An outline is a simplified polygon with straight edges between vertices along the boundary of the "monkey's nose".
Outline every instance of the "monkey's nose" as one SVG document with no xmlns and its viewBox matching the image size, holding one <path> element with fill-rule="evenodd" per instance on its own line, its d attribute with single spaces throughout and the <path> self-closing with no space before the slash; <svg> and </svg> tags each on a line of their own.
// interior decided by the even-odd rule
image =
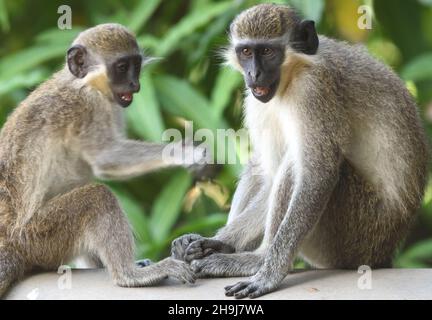
<svg viewBox="0 0 432 320">
<path fill-rule="evenodd" d="M 251 77 L 254 82 L 256 82 L 260 76 L 261 75 L 261 71 L 257 70 L 255 71 L 249 71 L 248 73 L 250 77 Z"/>
<path fill-rule="evenodd" d="M 134 82 L 134 81 L 130 83 L 130 85 L 131 91 L 136 92 L 138 92 L 140 89 L 140 83 L 138 82 Z"/>
</svg>

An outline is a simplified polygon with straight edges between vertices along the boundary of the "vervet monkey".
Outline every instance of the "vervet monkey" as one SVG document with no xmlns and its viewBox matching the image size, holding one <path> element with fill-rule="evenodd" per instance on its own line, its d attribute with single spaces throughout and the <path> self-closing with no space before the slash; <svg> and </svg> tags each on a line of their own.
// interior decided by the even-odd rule
<svg viewBox="0 0 432 320">
<path fill-rule="evenodd" d="M 107 268 L 115 283 L 121 286 L 149 286 L 170 275 L 185 282 L 194 282 L 194 274 L 186 263 L 169 258 L 144 268 L 134 263 L 134 244 L 128 223 L 117 200 L 106 186 L 90 182 L 94 176 L 101 179 L 124 179 L 180 163 L 183 159 L 163 159 L 162 154 L 165 145 L 131 140 L 126 138 L 123 121 L 123 107 L 131 105 L 133 94 L 140 90 L 139 78 L 141 67 L 146 61 L 139 49 L 134 36 L 123 26 L 116 24 L 102 24 L 81 33 L 74 41 L 67 54 L 65 67 L 31 93 L 9 117 L 0 134 L 0 297 L 13 282 L 26 273 L 36 269 L 49 270 L 56 269 L 76 255 L 85 252 L 95 257 Z M 183 150 L 188 155 L 197 151 L 196 160 L 205 152 L 201 149 L 186 145 Z"/>
<path fill-rule="evenodd" d="M 242 73 L 248 88 L 244 105 L 245 123 L 249 130 L 254 150 L 251 160 L 245 169 L 235 193 L 227 224 L 211 240 L 195 235 L 186 235 L 174 241 L 172 249 L 173 257 L 189 261 L 199 276 L 251 276 L 248 280 L 226 287 L 226 296 L 255 298 L 276 289 L 291 269 L 297 253 L 308 263 L 316 268 L 357 268 L 361 265 L 368 265 L 373 268 L 390 267 L 395 250 L 407 234 L 420 205 L 427 177 L 428 150 L 425 136 L 414 101 L 402 82 L 389 68 L 370 56 L 362 46 L 348 44 L 317 35 L 313 21 L 302 20 L 293 9 L 282 5 L 262 4 L 245 11 L 236 17 L 230 28 L 230 46 L 226 52 L 227 62 Z"/>
</svg>

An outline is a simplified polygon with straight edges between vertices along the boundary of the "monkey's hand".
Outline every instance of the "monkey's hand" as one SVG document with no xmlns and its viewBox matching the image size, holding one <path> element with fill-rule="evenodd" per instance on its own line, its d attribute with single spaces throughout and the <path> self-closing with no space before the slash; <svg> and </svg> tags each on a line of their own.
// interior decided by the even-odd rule
<svg viewBox="0 0 432 320">
<path fill-rule="evenodd" d="M 217 252 L 220 253 L 232 253 L 236 250 L 234 248 L 220 241 L 203 237 L 197 234 L 188 234 L 180 237 L 176 239 L 172 242 L 171 255 L 172 258 L 189 262 L 196 259 L 201 259 L 209 255 Z"/>
<path fill-rule="evenodd" d="M 206 238 L 201 237 L 201 238 L 191 243 L 187 248 L 184 255 L 184 261 L 189 263 L 194 260 L 201 259 L 210 255 L 214 253 L 227 253 L 227 254 L 235 252 L 235 250 L 232 246 L 225 243 L 221 241 L 212 239 Z"/>
<path fill-rule="evenodd" d="M 230 286 L 225 286 L 225 296 L 233 296 L 237 299 L 242 299 L 248 297 L 252 299 L 256 298 L 273 291 L 276 290 L 283 279 L 275 273 L 265 275 L 258 272 L 255 276 L 250 277 L 248 281 L 242 281 Z"/>
<path fill-rule="evenodd" d="M 160 270 L 160 274 L 166 277 L 170 277 L 178 280 L 184 283 L 192 284 L 195 283 L 196 276 L 193 271 L 188 264 L 185 263 L 185 262 L 169 258 L 167 258 L 158 263 Z M 151 265 L 146 268 L 150 268 L 152 265 Z"/>
<path fill-rule="evenodd" d="M 198 145 L 194 145 L 193 141 L 180 141 L 177 147 L 181 147 L 184 152 L 177 154 L 181 154 L 182 159 L 180 160 L 184 167 L 194 170 L 199 170 L 203 168 L 209 155 L 208 152 L 209 152 L 208 147 L 203 144 Z"/>
<path fill-rule="evenodd" d="M 191 243 L 195 241 L 200 239 L 204 239 L 203 237 L 197 234 L 187 234 L 175 239 L 172 243 L 171 248 L 171 257 L 175 259 L 184 261 L 185 259 L 185 254 L 186 250 Z"/>
</svg>

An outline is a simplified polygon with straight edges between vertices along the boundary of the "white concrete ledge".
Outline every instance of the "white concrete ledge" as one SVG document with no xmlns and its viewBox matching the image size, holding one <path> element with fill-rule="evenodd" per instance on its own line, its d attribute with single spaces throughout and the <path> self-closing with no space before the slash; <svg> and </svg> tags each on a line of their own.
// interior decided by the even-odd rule
<svg viewBox="0 0 432 320">
<path fill-rule="evenodd" d="M 184 300 L 233 299 L 225 297 L 223 287 L 235 283 L 242 278 L 201 279 L 193 286 L 182 285 L 172 280 L 167 280 L 159 286 L 142 288 L 124 288 L 116 287 L 111 281 L 105 270 L 101 269 L 72 270 L 71 289 L 59 289 L 59 278 L 61 286 L 67 285 L 61 275 L 54 273 L 45 273 L 32 276 L 16 284 L 4 298 L 9 299 L 125 299 Z M 325 270 L 297 271 L 286 278 L 279 290 L 270 294 L 263 296 L 262 299 L 275 299 L 279 300 L 292 299 L 432 299 L 432 269 L 381 269 L 372 271 L 372 289 L 359 289 L 358 280 L 362 275 L 355 271 Z"/>
</svg>

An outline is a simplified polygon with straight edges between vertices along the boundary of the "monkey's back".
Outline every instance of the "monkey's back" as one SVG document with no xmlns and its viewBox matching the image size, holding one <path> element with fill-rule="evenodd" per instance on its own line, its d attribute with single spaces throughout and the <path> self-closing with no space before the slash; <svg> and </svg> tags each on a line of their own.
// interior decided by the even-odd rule
<svg viewBox="0 0 432 320">
<path fill-rule="evenodd" d="M 429 158 L 426 138 L 417 109 L 415 102 L 399 77 L 389 68 L 371 56 L 362 45 L 351 45 L 322 37 L 320 46 L 325 62 L 325 67 L 330 69 L 334 75 L 333 80 L 334 90 L 338 93 L 340 108 L 347 108 L 352 136 L 350 145 L 344 151 L 346 157 L 357 171 L 375 185 L 384 190 L 384 197 L 403 206 L 408 206 L 412 210 L 418 207 L 425 187 L 427 172 L 427 163 Z"/>
<path fill-rule="evenodd" d="M 302 247 L 302 253 L 305 259 L 316 266 L 331 267 L 355 268 L 362 264 L 379 267 L 390 266 L 393 254 L 400 241 L 407 235 L 421 202 L 427 178 L 427 166 L 429 158 L 427 143 L 415 102 L 403 83 L 396 74 L 382 63 L 373 58 L 363 47 L 350 45 L 323 37 L 320 38 L 321 72 L 326 74 L 326 89 L 336 94 L 338 106 L 346 116 L 346 120 L 349 124 L 349 143 L 343 147 L 344 160 L 340 169 L 340 177 L 325 211 L 320 221 Z"/>
<path fill-rule="evenodd" d="M 0 133 L 0 161 L 3 170 L 0 179 L 0 192 L 4 193 L 4 208 L 0 208 L 0 225 L 10 225 L 12 221 L 19 219 L 35 211 L 45 201 L 56 194 L 55 189 L 62 191 L 84 182 L 78 181 L 67 181 L 70 174 L 69 170 L 80 171 L 85 176 L 89 174 L 88 169 L 73 149 L 64 147 L 66 139 L 73 139 L 77 134 L 81 124 L 77 122 L 78 114 L 86 111 L 79 108 L 83 105 L 79 94 L 66 89 L 64 81 L 59 81 L 59 76 L 55 75 L 37 88 L 16 108 L 8 118 Z M 70 162 L 62 161 L 67 158 Z"/>
</svg>

